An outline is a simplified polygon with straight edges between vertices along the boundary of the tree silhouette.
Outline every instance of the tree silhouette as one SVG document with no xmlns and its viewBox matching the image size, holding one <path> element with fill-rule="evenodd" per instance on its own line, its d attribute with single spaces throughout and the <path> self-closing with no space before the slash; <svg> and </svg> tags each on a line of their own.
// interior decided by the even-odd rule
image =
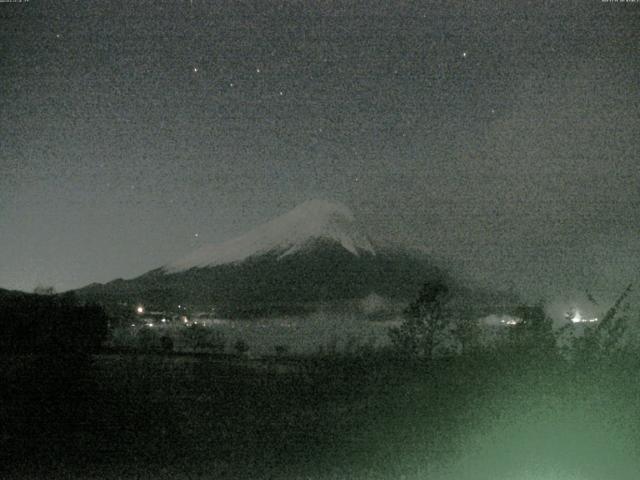
<svg viewBox="0 0 640 480">
<path fill-rule="evenodd" d="M 390 329 L 389 333 L 391 341 L 395 348 L 405 355 L 412 357 L 423 356 L 430 359 L 440 335 L 446 327 L 446 323 L 444 307 L 448 299 L 448 287 L 440 281 L 425 283 L 420 291 L 416 300 L 411 303 L 405 312 L 405 320 L 400 326 Z"/>
<path fill-rule="evenodd" d="M 509 327 L 510 337 L 513 346 L 524 352 L 532 354 L 550 354 L 555 350 L 556 342 L 553 330 L 553 320 L 546 314 L 542 301 L 537 304 L 532 306 L 526 305 L 521 305 L 515 309 L 514 316 L 521 320 L 514 325 Z"/>
</svg>

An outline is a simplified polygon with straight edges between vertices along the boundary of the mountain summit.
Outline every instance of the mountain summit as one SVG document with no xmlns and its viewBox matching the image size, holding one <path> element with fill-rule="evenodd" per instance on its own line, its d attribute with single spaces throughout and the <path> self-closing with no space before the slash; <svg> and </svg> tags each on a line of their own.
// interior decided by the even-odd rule
<svg viewBox="0 0 640 480">
<path fill-rule="evenodd" d="M 217 244 L 204 246 L 186 256 L 163 267 L 166 273 L 175 273 L 195 268 L 201 268 L 240 262 L 249 258 L 269 253 L 275 254 L 279 258 L 301 251 L 319 241 L 332 242 L 339 245 L 349 252 L 357 256 L 362 252 L 376 254 L 368 237 L 359 231 L 353 213 L 343 204 L 321 200 L 310 200 L 299 205 L 292 210 L 236 238 Z"/>
</svg>

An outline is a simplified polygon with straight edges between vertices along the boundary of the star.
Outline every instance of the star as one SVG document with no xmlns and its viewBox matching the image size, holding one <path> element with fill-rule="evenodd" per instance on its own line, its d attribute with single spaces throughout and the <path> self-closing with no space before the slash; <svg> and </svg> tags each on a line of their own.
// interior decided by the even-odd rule
<svg viewBox="0 0 640 480">
<path fill-rule="evenodd" d="M 467 52 L 465 51 L 462 52 L 462 57 L 465 58 L 467 57 Z"/>
<path fill-rule="evenodd" d="M 256 68 L 256 72 L 259 73 L 261 73 L 261 69 L 260 68 Z"/>
<path fill-rule="evenodd" d="M 279 93 L 280 96 L 283 96 L 284 94 L 283 90 L 282 92 L 281 90 Z"/>
<path fill-rule="evenodd" d="M 199 237 L 199 233 L 195 233 L 194 236 L 194 237 L 198 238 Z"/>
<path fill-rule="evenodd" d="M 193 72 L 196 73 L 198 72 L 198 68 L 197 67 L 193 67 Z"/>
</svg>

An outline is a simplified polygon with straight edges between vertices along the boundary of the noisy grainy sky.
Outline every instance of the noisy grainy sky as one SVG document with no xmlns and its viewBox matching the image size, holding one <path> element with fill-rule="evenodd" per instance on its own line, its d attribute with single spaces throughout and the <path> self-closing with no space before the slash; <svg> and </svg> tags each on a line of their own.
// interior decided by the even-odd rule
<svg viewBox="0 0 640 480">
<path fill-rule="evenodd" d="M 69 1 L 44 2 L 0 3 L 0 287 L 29 290 L 38 284 L 53 285 L 60 290 L 137 275 L 175 259 L 201 244 L 224 241 L 310 198 L 332 199 L 350 206 L 372 237 L 425 248 L 454 260 L 461 271 L 492 286 L 514 286 L 528 295 L 563 295 L 580 290 L 617 290 L 640 275 L 640 3 L 603 2 L 599 0 L 490 2 L 364 1 Z"/>
</svg>

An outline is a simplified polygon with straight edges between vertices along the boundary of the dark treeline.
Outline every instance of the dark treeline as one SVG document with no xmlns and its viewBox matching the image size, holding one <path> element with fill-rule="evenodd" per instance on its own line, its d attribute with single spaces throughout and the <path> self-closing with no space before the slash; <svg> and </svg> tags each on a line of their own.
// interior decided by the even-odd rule
<svg viewBox="0 0 640 480">
<path fill-rule="evenodd" d="M 45 295 L 0 291 L 0 352 L 13 353 L 45 353 L 62 352 L 66 354 L 96 352 L 107 335 L 108 318 L 101 306 L 81 304 L 73 294 Z"/>
</svg>

